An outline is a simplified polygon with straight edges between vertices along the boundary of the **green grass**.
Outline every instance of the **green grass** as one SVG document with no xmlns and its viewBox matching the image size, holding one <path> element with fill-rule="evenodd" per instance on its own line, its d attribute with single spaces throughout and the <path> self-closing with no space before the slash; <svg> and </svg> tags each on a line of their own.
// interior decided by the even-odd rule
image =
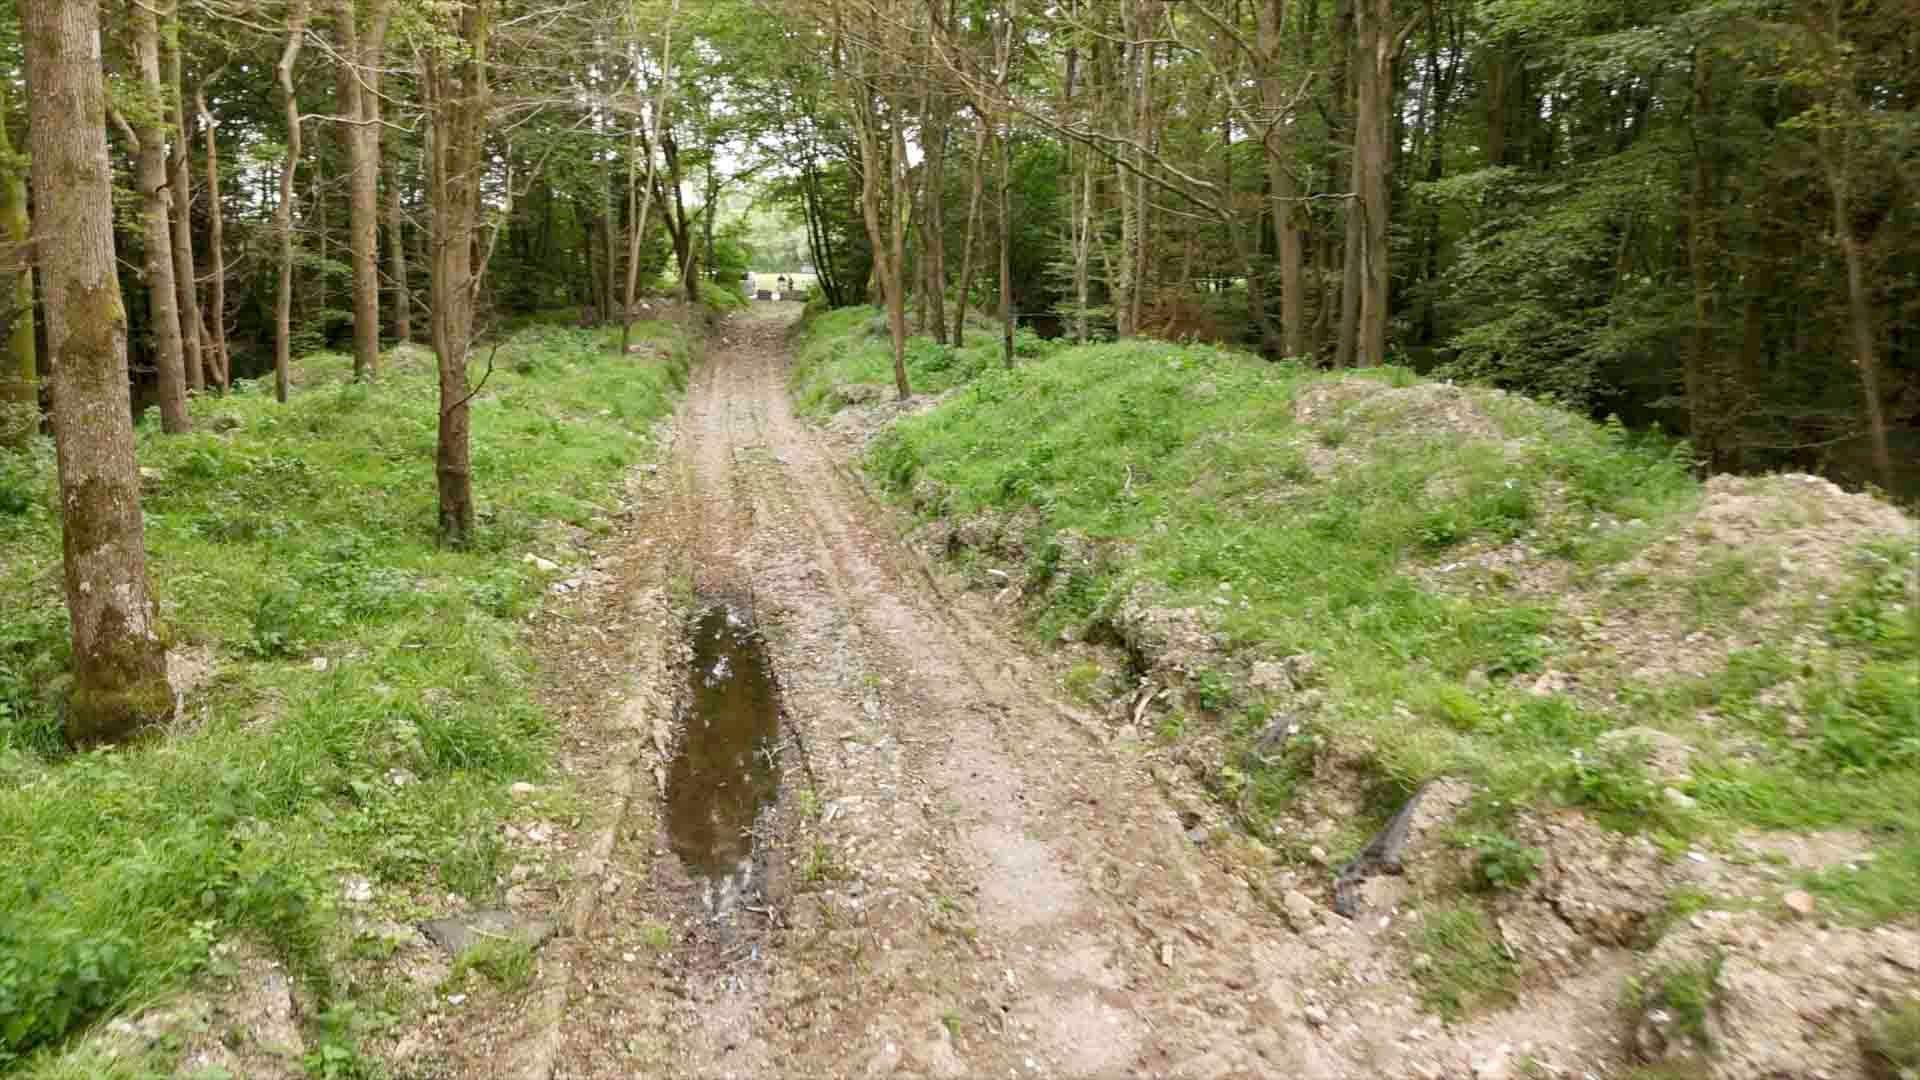
<svg viewBox="0 0 1920 1080">
<path fill-rule="evenodd" d="M 434 543 L 435 388 L 431 354 L 407 349 L 391 355 L 378 385 L 347 383 L 344 356 L 306 357 L 293 401 L 282 407 L 257 385 L 193 402 L 196 434 L 165 438 L 144 423 L 138 435 L 152 579 L 175 645 L 209 653 L 214 673 L 173 727 L 121 751 L 69 754 L 61 748 L 58 707 L 69 658 L 50 449 L 0 460 L 0 700 L 0 1065 L 59 1075 L 59 1040 L 87 1019 L 163 993 L 206 964 L 210 943 L 239 932 L 267 942 L 324 1003 L 335 993 L 328 957 L 345 946 L 338 901 L 342 875 L 361 872 L 399 893 L 449 891 L 490 899 L 499 857 L 492 824 L 507 811 L 506 784 L 542 773 L 548 754 L 549 723 L 530 695 L 531 658 L 516 631 L 551 577 L 521 559 L 530 550 L 564 561 L 561 529 L 610 530 L 621 475 L 653 452 L 648 431 L 684 382 L 685 364 L 610 357 L 597 335 L 536 325 L 504 345 L 473 411 L 473 457 L 479 528 L 471 550 L 444 550 Z M 686 357 L 693 344 L 679 329 L 649 327 Z"/>
<path fill-rule="evenodd" d="M 1475 904 L 1462 903 L 1425 910 L 1410 945 L 1429 961 L 1414 972 L 1424 1005 L 1450 1021 L 1511 1001 L 1518 975 L 1518 965 L 1507 953 L 1488 915 Z"/>
<path fill-rule="evenodd" d="M 1883 1010 L 1873 1018 L 1864 1041 L 1864 1047 L 1869 1063 L 1876 1069 L 1872 1075 L 1890 1080 L 1913 1080 L 1920 1075 L 1920 999 L 1909 998 Z"/>
<path fill-rule="evenodd" d="M 1712 1050 L 1708 1015 L 1716 998 L 1724 957 L 1717 952 L 1698 961 L 1659 968 L 1629 984 L 1629 997 L 1640 1010 L 1663 1009 L 1672 1014 L 1674 1029 L 1703 1050 Z"/>
<path fill-rule="evenodd" d="M 902 420 L 873 444 L 864 465 L 880 486 L 923 516 L 995 521 L 1025 550 L 1023 567 L 1003 552 L 961 551 L 962 568 L 997 567 L 1024 581 L 1034 636 L 1130 643 L 1127 611 L 1144 606 L 1201 610 L 1223 644 L 1185 677 L 1185 699 L 1157 723 L 1169 742 L 1199 731 L 1227 735 L 1218 791 L 1258 830 L 1313 780 L 1315 754 L 1291 749 L 1279 765 L 1246 765 L 1243 753 L 1264 726 L 1247 712 L 1262 705 L 1243 683 L 1249 662 L 1305 652 L 1319 657 L 1324 695 L 1309 730 L 1332 742 L 1381 789 L 1402 792 L 1437 774 L 1474 783 L 1470 828 L 1491 835 L 1518 806 L 1580 806 L 1617 829 L 1650 832 L 1667 847 L 1722 838 L 1739 829 L 1862 828 L 1875 837 L 1879 858 L 1859 870 L 1809 883 L 1851 916 L 1870 922 L 1920 907 L 1920 817 L 1907 793 L 1920 787 L 1920 607 L 1910 593 L 1915 554 L 1895 543 L 1858 551 L 1851 584 L 1826 604 L 1775 595 L 1771 551 L 1722 549 L 1608 578 L 1655 543 L 1686 552 L 1688 522 L 1704 496 L 1686 447 L 1505 395 L 1432 386 L 1399 368 L 1330 375 L 1210 347 L 1137 340 L 1067 348 L 1039 346 L 1010 373 L 971 344 L 947 367 L 914 369 L 927 388 L 955 387 L 940 408 Z M 1518 539 L 1535 551 L 1531 567 L 1587 590 L 1595 609 L 1652 607 L 1697 626 L 1729 628 L 1756 602 L 1785 613 L 1773 642 L 1738 652 L 1709 677 L 1645 682 L 1590 657 L 1555 589 L 1521 591 L 1509 570 L 1457 570 L 1443 589 L 1436 568 Z M 872 308 L 820 315 L 803 338 L 794 392 L 815 413 L 832 409 L 838 384 L 889 380 L 889 356 Z M 1600 736 L 1635 723 L 1676 734 L 1697 750 L 1684 809 L 1629 747 L 1607 750 Z M 1534 694 L 1531 683 L 1547 670 L 1579 673 L 1580 693 Z M 1434 426 L 1432 402 L 1478 414 L 1458 431 Z M 1791 682 L 1803 702 L 1799 715 L 1767 693 Z M 1490 868 L 1501 874 L 1522 869 L 1502 850 Z M 1091 546 L 1100 556 L 1068 562 L 1061 552 Z M 1302 395 L 1314 395 L 1313 420 L 1296 418 Z M 943 355 L 916 339 L 909 358 Z M 1816 646 L 1788 653 L 1795 636 Z"/>
<path fill-rule="evenodd" d="M 518 992 L 530 985 L 535 974 L 534 950 L 530 944 L 516 937 L 485 938 L 470 947 L 456 960 L 444 989 L 455 989 L 463 985 L 470 975 L 477 973 L 505 991 Z"/>
<path fill-rule="evenodd" d="M 809 321 L 791 380 L 802 411 L 816 416 L 831 411 L 831 391 L 837 386 L 874 383 L 891 389 L 894 383 L 891 339 L 881 310 L 867 306 L 826 311 Z M 963 347 L 942 346 L 923 336 L 910 340 L 906 360 L 911 389 L 917 394 L 935 394 L 965 383 L 1004 363 L 1000 325 L 983 320 L 969 320 Z M 1016 356 L 1029 359 L 1049 354 L 1054 347 L 1023 328 L 1015 334 Z"/>
</svg>

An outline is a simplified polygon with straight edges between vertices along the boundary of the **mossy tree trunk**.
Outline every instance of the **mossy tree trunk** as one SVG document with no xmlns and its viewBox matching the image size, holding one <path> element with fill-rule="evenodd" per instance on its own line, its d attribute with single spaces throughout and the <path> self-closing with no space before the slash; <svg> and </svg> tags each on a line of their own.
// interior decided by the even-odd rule
<svg viewBox="0 0 1920 1080">
<path fill-rule="evenodd" d="M 31 238 L 24 162 L 13 153 L 4 121 L 7 113 L 8 82 L 0 79 L 0 448 L 26 445 L 37 425 L 37 377 L 32 274 L 26 245 Z"/>
<path fill-rule="evenodd" d="M 54 432 L 63 527 L 64 585 L 73 631 L 75 681 L 66 716 L 67 739 L 80 746 L 116 741 L 168 716 L 173 702 L 166 674 L 165 649 L 148 583 L 138 473 L 131 420 L 127 357 L 127 320 L 115 272 L 112 172 L 104 127 L 106 99 L 100 56 L 99 0 L 27 0 L 22 14 L 28 77 L 32 166 L 51 363 Z"/>
</svg>

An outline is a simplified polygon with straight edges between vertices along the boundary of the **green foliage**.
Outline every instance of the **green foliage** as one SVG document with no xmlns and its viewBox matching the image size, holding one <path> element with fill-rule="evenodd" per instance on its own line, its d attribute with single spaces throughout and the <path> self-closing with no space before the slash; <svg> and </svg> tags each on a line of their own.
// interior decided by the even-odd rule
<svg viewBox="0 0 1920 1080">
<path fill-rule="evenodd" d="M 536 971 L 533 948 L 525 941 L 515 937 L 493 937 L 482 939 L 467 949 L 456 961 L 448 980 L 450 985 L 460 985 L 470 973 L 478 973 L 505 991 L 514 992 L 523 990 L 531 984 Z"/>
<path fill-rule="evenodd" d="M 1642 1010 L 1665 1009 L 1673 1016 L 1675 1029 L 1703 1049 L 1712 1049 L 1708 1019 L 1717 995 L 1720 975 L 1724 966 L 1724 955 L 1717 951 L 1697 962 L 1673 965 L 1656 969 L 1629 985 L 1630 996 Z"/>
<path fill-rule="evenodd" d="M 1862 1043 L 1869 1063 L 1877 1070 L 1875 1075 L 1886 1080 L 1920 1080 L 1920 999 L 1909 998 L 1883 1009 L 1872 1019 Z"/>
<path fill-rule="evenodd" d="M 131 978 L 130 945 L 124 935 L 108 931 L 88 935 L 67 927 L 28 929 L 17 924 L 11 915 L 0 916 L 0 1067 L 39 1044 L 57 1038 L 74 1026 L 116 1003 L 124 993 Z"/>
<path fill-rule="evenodd" d="M 341 1003 L 325 1009 L 316 1019 L 313 1045 L 301 1062 L 311 1080 L 381 1080 L 387 1074 L 378 1059 L 363 1053 L 359 1045 L 367 1035 L 391 1024 L 392 1016 L 360 1008 L 351 1003 Z"/>
<path fill-rule="evenodd" d="M 1093 660 L 1083 660 L 1072 666 L 1062 677 L 1063 688 L 1070 697 L 1084 704 L 1093 702 L 1096 696 L 1096 689 L 1104 673 L 1100 665 Z"/>
<path fill-rule="evenodd" d="M 1414 977 L 1420 986 L 1422 1003 L 1447 1020 L 1456 1020 L 1511 1000 L 1519 971 L 1514 960 L 1509 956 L 1487 914 L 1475 904 L 1463 903 L 1425 910 L 1410 943 L 1419 955 L 1429 958 L 1424 967 L 1416 965 Z"/>
<path fill-rule="evenodd" d="M 550 728 L 531 698 L 527 653 L 515 622 L 542 594 L 544 577 L 520 558 L 532 546 L 564 558 L 554 526 L 606 529 L 620 479 L 650 452 L 647 430 L 669 407 L 686 369 L 676 355 L 640 363 L 607 354 L 599 336 L 547 327 L 527 331 L 500 352 L 526 358 L 524 375 L 501 364 L 474 405 L 473 451 L 482 528 L 471 550 L 449 551 L 436 545 L 431 467 L 436 412 L 432 355 L 410 348 L 390 354 L 378 385 L 352 385 L 338 356 L 307 359 L 289 405 L 250 391 L 195 399 L 196 435 L 142 438 L 150 567 L 175 639 L 204 655 L 213 677 L 188 696 L 189 714 L 167 737 L 108 753 L 67 754 L 60 744 L 56 684 L 67 663 L 57 523 L 37 499 L 27 513 L 0 522 L 0 745 L 0 1021 L 7 1055 L 55 1040 L 87 1017 L 162 991 L 206 961 L 208 940 L 241 931 L 265 944 L 328 1002 L 336 949 L 345 947 L 334 900 L 340 873 L 357 872 L 395 890 L 491 897 L 501 852 L 491 825 L 507 807 L 506 785 L 544 767 Z M 309 1066 L 328 1076 L 364 1075 L 324 1039 Z M 28 489 L 47 491 L 51 472 L 36 454 L 26 466 Z M 641 323 L 642 333 L 684 351 L 684 332 Z"/>
<path fill-rule="evenodd" d="M 1559 782 L 1561 796 L 1569 803 L 1590 808 L 1605 820 L 1627 828 L 1634 827 L 1659 806 L 1660 792 L 1645 764 L 1646 747 L 1633 740 L 1623 740 L 1603 749 L 1577 751 L 1561 771 Z"/>
<path fill-rule="evenodd" d="M 1542 849 L 1524 844 L 1500 833 L 1476 833 L 1467 838 L 1466 846 L 1474 855 L 1473 867 L 1476 885 L 1487 890 L 1498 891 L 1519 889 L 1532 881 L 1537 875 L 1545 854 Z"/>
</svg>

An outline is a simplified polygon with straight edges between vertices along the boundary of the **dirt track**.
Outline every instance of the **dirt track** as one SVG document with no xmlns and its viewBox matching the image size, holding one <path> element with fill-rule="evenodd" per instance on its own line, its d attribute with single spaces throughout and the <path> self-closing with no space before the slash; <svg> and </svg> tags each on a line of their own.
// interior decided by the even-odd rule
<svg viewBox="0 0 1920 1080">
<path fill-rule="evenodd" d="M 471 1000 L 434 1011 L 392 1050 L 398 1075 L 530 1077 L 1144 1076 L 1333 1078 L 1492 1075 L 1517 1056 L 1576 1068 L 1619 1058 L 1616 1001 L 1629 956 L 1602 948 L 1572 977 L 1525 994 L 1510 1010 L 1449 1029 L 1421 1008 L 1407 974 L 1406 936 L 1421 915 L 1403 907 L 1400 878 L 1369 881 L 1366 915 L 1349 923 L 1296 893 L 1269 907 L 1246 882 L 1266 879 L 1261 862 L 1236 870 L 1237 841 L 1191 828 L 1206 800 L 1133 729 L 1057 701 L 1057 676 L 1022 651 L 1018 633 L 983 596 L 947 586 L 892 532 L 894 516 L 870 500 L 824 435 L 793 417 L 786 392 L 788 305 L 725 322 L 671 427 L 666 463 L 635 475 L 623 527 L 540 623 L 548 705 L 563 720 L 562 766 L 582 795 L 575 822 L 520 821 L 507 830 L 515 912 L 558 924 L 526 994 L 477 989 Z M 757 829 L 767 888 L 717 917 L 672 854 L 660 814 L 688 654 L 684 631 L 697 597 L 719 595 L 751 610 L 769 648 L 782 698 L 784 794 Z"/>
<path fill-rule="evenodd" d="M 524 1041 L 523 1072 L 557 1076 L 1274 1074 L 1295 1061 L 1289 1022 L 1270 994 L 1259 943 L 1287 933 L 1238 880 L 1216 869 L 1194 845 L 1144 769 L 1050 696 L 1050 677 L 939 588 L 787 403 L 783 316 L 756 315 L 728 322 L 689 389 L 670 454 L 617 558 L 603 609 L 580 618 L 638 626 L 638 635 L 594 635 L 637 669 L 618 709 L 595 707 L 606 733 L 577 732 L 576 768 L 590 777 L 604 761 L 611 791 L 632 783 L 624 814 L 599 824 L 612 849 L 602 870 L 587 839 L 571 907 L 579 925 L 542 953 L 547 1005 Z M 667 734 L 655 730 L 673 686 L 675 603 L 684 608 L 689 580 L 698 591 L 748 598 L 771 647 L 786 710 L 786 793 L 769 826 L 772 869 L 769 901 L 712 921 L 662 849 L 653 780 Z M 670 925 L 673 945 L 657 954 L 635 943 L 644 925 Z"/>
</svg>

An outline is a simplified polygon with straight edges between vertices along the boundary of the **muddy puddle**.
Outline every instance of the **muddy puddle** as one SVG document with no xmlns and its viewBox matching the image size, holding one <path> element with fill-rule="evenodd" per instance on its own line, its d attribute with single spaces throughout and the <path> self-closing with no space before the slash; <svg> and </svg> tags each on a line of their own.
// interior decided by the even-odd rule
<svg viewBox="0 0 1920 1080">
<path fill-rule="evenodd" d="M 692 624 L 693 651 L 682 715 L 682 737 L 667 776 L 666 824 L 670 846 L 688 876 L 701 888 L 704 907 L 712 916 L 725 914 L 761 893 L 765 857 L 760 838 L 764 817 L 776 801 L 780 784 L 780 726 L 776 688 L 764 646 L 745 610 L 729 602 L 714 602 L 703 608 Z"/>
</svg>

